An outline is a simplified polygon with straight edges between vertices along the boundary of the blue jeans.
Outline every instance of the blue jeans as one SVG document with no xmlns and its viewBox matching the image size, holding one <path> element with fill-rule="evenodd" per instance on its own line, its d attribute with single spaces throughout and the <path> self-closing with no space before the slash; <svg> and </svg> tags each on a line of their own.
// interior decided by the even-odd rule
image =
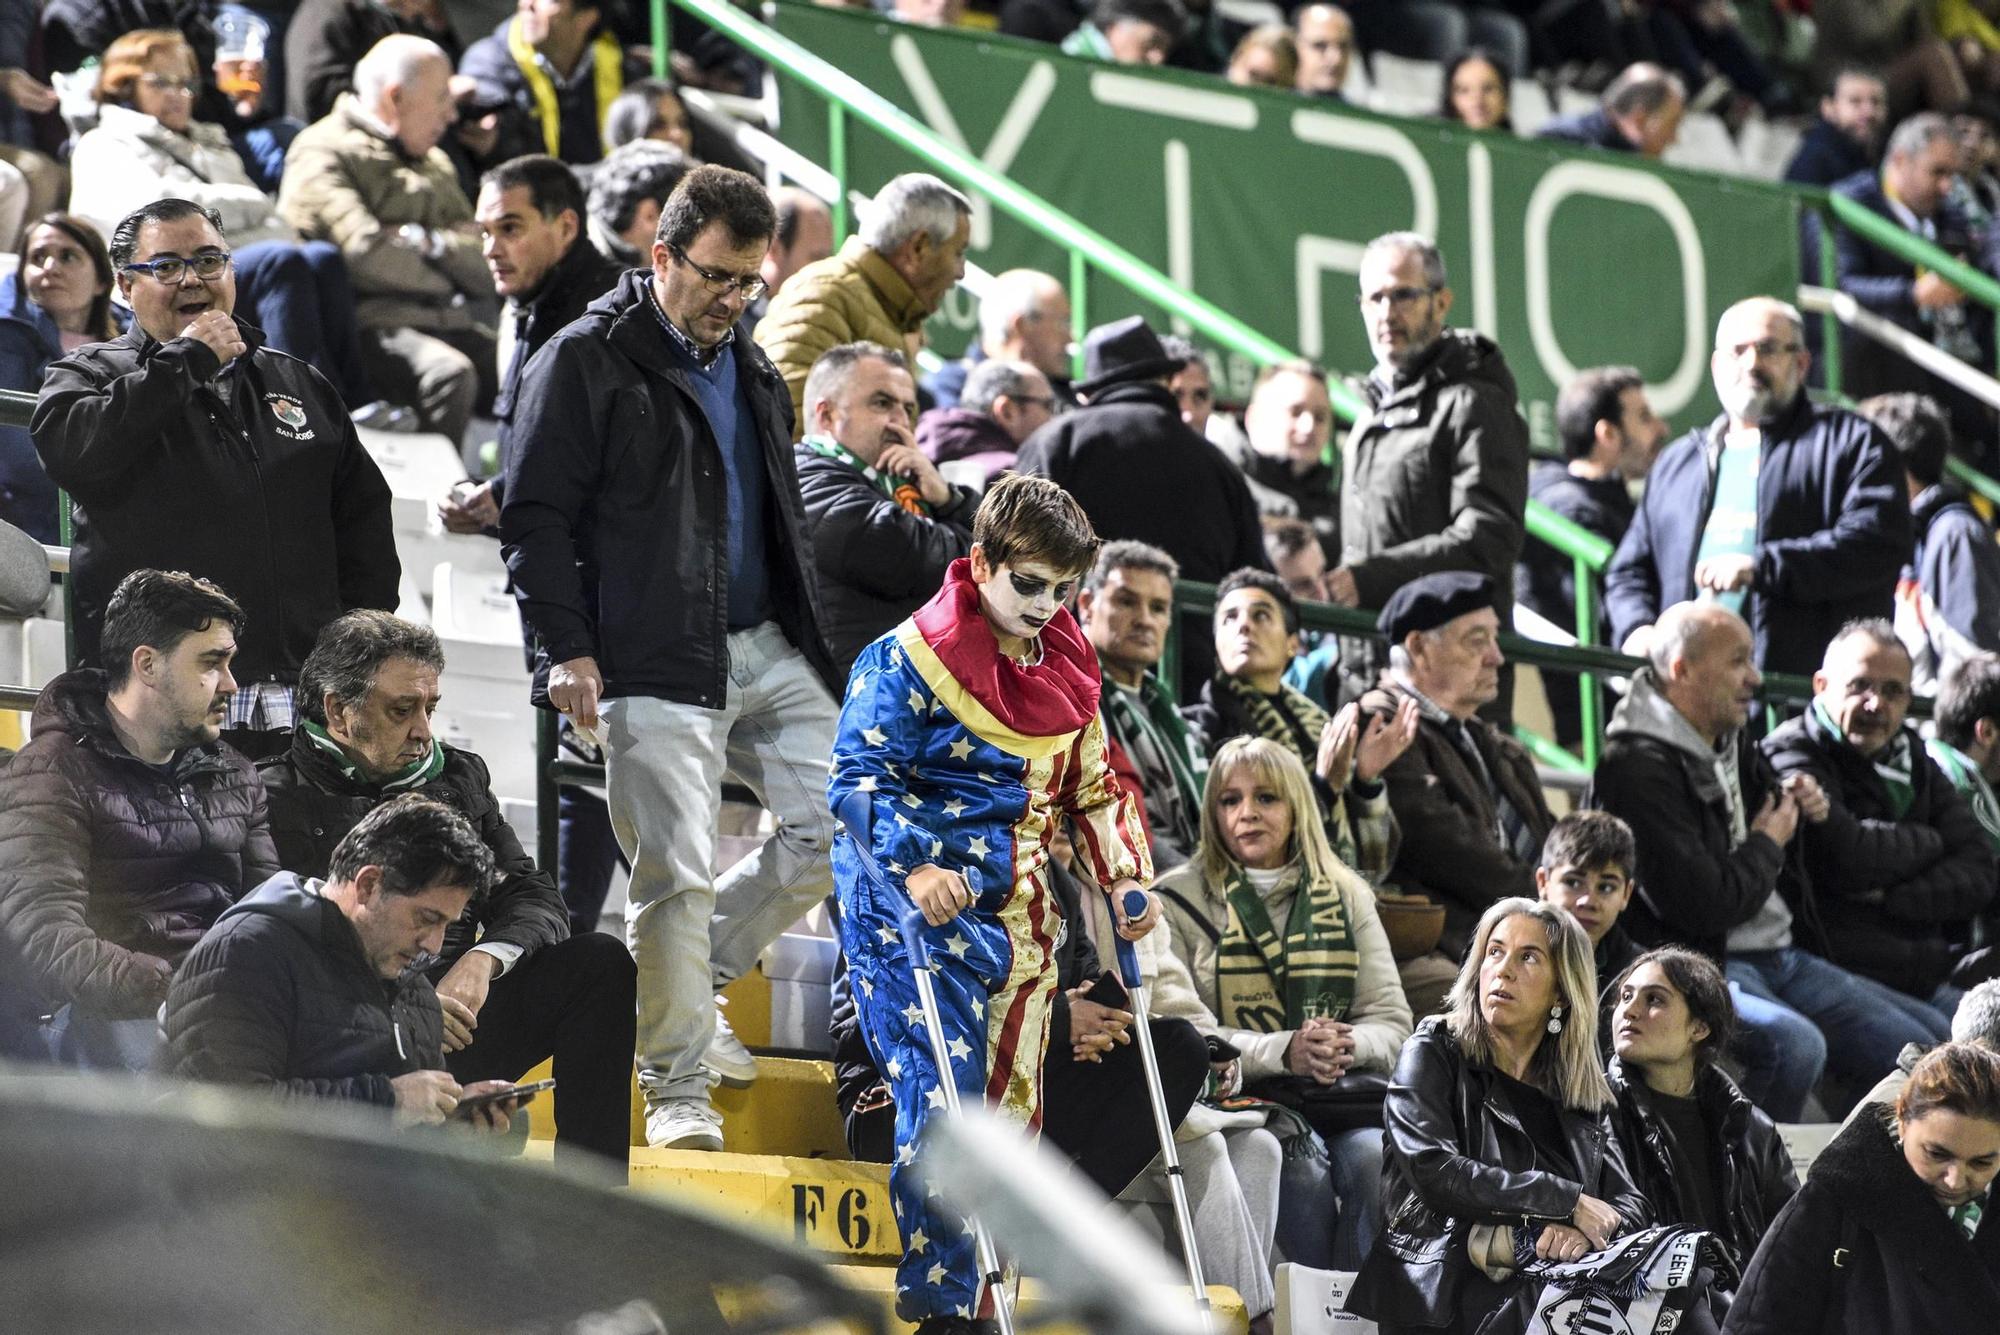
<svg viewBox="0 0 2000 1335">
<path fill-rule="evenodd" d="M 1733 993 L 1741 999 L 1758 998 L 1780 1010 L 1788 1009 L 1814 1024 L 1822 1035 L 1826 1063 L 1839 1082 L 1860 1092 L 1894 1068 L 1902 1048 L 1909 1043 L 1932 1044 L 1949 1040 L 1950 1021 L 1934 1007 L 1870 979 L 1862 978 L 1794 946 L 1776 950 L 1733 954 L 1726 965 Z M 1797 1109 L 1765 1108 L 1777 1120 L 1797 1120 Z M 1840 1118 L 1852 1104 L 1844 1102 L 1840 1108 L 1828 1107 L 1829 1114 Z"/>
<path fill-rule="evenodd" d="M 1338 1200 L 1338 1213 L 1333 1236 L 1333 1269 L 1348 1271 L 1359 1270 L 1381 1230 L 1381 1189 L 1384 1132 L 1378 1128 L 1363 1128 L 1333 1135 L 1327 1142 L 1331 1165 L 1332 1188 Z"/>
</svg>

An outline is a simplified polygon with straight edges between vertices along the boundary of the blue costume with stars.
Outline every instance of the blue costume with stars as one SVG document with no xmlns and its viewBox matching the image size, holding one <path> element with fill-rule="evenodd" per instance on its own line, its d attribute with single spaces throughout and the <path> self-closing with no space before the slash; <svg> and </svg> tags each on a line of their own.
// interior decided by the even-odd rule
<svg viewBox="0 0 2000 1335">
<path fill-rule="evenodd" d="M 1055 984 L 1054 948 L 1062 919 L 1048 880 L 1049 844 L 1063 818 L 1071 820 L 1079 861 L 1106 890 L 1121 879 L 1148 880 L 1151 870 L 1136 801 L 1111 775 L 1097 697 L 1100 683 L 1094 652 L 1064 610 L 1038 636 L 1039 661 L 1023 666 L 1003 656 L 982 614 L 966 560 L 960 559 L 933 600 L 861 653 L 850 677 L 835 744 L 828 794 L 835 810 L 854 792 L 870 794 L 872 851 L 893 885 L 866 877 L 845 832 L 832 852 L 841 934 L 863 1035 L 894 1096 L 898 1117 L 889 1191 L 906 1252 L 898 1271 L 898 1313 L 905 1319 L 986 1314 L 970 1230 L 924 1195 L 911 1171 L 923 1125 L 945 1102 L 899 925 L 911 905 L 901 879 L 925 863 L 961 872 L 975 894 L 973 905 L 944 927 L 924 929 L 954 1082 L 966 1102 L 982 1098 L 999 1116 L 1034 1135 L 1042 1124 L 1041 1069 Z"/>
</svg>

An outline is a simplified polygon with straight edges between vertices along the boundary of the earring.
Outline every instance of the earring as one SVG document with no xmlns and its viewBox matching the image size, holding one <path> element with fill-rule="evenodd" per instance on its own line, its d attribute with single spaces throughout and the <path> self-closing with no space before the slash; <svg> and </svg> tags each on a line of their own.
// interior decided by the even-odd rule
<svg viewBox="0 0 2000 1335">
<path fill-rule="evenodd" d="M 1546 1027 L 1549 1035 L 1557 1035 L 1561 1033 L 1563 1028 L 1563 1005 L 1556 1004 L 1551 1007 L 1550 1017 Z"/>
</svg>

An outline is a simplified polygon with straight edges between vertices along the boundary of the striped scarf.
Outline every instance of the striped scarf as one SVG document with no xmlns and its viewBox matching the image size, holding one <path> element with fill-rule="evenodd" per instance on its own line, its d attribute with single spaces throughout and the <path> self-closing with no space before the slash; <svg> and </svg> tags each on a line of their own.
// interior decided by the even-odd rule
<svg viewBox="0 0 2000 1335">
<path fill-rule="evenodd" d="M 887 473 L 865 462 L 837 440 L 822 434 L 808 434 L 800 443 L 817 455 L 845 464 L 859 472 L 874 487 L 908 513 L 928 517 L 933 511 L 914 483 L 900 475 Z"/>
<path fill-rule="evenodd" d="M 334 761 L 344 778 L 354 783 L 377 787 L 386 795 L 410 791 L 426 785 L 441 774 L 445 763 L 440 744 L 433 738 L 428 754 L 385 779 L 379 779 L 361 769 L 340 744 L 327 733 L 323 726 L 309 720 L 300 725 L 308 738 Z"/>
<path fill-rule="evenodd" d="M 542 58 L 524 35 L 519 17 L 509 21 L 506 40 L 508 53 L 527 82 L 541 128 L 546 154 L 560 158 L 561 112 L 555 84 Z M 615 36 L 607 31 L 599 34 L 591 44 L 595 101 L 600 134 L 611 104 L 623 90 L 623 53 Z"/>
<path fill-rule="evenodd" d="M 1274 927 L 1263 898 L 1243 869 L 1232 864 L 1226 889 L 1229 921 L 1218 943 L 1217 976 L 1220 1021 L 1227 1026 L 1261 1033 L 1299 1028 L 1310 1017 L 1344 1018 L 1352 1005 L 1358 972 L 1358 953 L 1348 923 L 1345 903 L 1337 884 L 1311 882 L 1296 863 L 1281 884 L 1290 884 L 1294 891 L 1282 939 Z"/>
<path fill-rule="evenodd" d="M 1247 682 L 1220 672 L 1216 680 L 1245 710 L 1255 735 L 1282 745 L 1300 756 L 1310 775 L 1315 773 L 1321 735 L 1331 718 L 1313 699 L 1283 683 L 1276 695 L 1266 695 Z M 1351 867 L 1361 866 L 1355 834 L 1341 793 L 1325 794 L 1331 806 L 1331 817 L 1324 824 L 1338 860 Z"/>
</svg>

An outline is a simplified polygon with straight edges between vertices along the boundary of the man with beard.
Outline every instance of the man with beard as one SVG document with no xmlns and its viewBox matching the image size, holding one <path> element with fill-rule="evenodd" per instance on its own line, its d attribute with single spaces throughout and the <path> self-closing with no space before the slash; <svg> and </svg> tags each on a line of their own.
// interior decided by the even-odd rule
<svg viewBox="0 0 2000 1335">
<path fill-rule="evenodd" d="M 1764 670 L 1808 674 L 1818 667 L 1822 650 L 1848 621 L 1890 615 L 1895 583 L 1913 543 L 1899 466 L 1877 427 L 1853 412 L 1812 405 L 1803 392 L 1810 361 L 1798 311 L 1773 297 L 1752 297 L 1727 309 L 1718 324 L 1711 374 L 1725 413 L 1673 443 L 1656 463 L 1640 507 L 1606 574 L 1606 599 L 1614 640 L 1630 654 L 1648 654 L 1655 622 L 1664 608 L 1691 598 L 1714 602 L 1742 616 L 1753 631 L 1756 663 Z"/>
</svg>

